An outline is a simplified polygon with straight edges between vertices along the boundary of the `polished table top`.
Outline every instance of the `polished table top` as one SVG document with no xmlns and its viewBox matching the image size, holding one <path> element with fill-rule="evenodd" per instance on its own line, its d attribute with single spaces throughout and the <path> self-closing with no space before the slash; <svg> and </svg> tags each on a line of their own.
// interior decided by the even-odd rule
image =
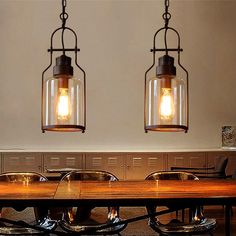
<svg viewBox="0 0 236 236">
<path fill-rule="evenodd" d="M 16 199 L 14 200 L 21 199 L 32 199 L 36 198 L 41 199 L 49 199 L 54 197 L 58 184 L 57 182 L 36 182 L 32 183 L 26 182 L 21 183 L 15 182 L 1 182 L 0 180 L 0 199 Z"/>
<path fill-rule="evenodd" d="M 58 187 L 55 197 L 55 199 L 78 199 L 86 203 L 90 200 L 96 200 L 96 203 L 104 204 L 110 201 L 114 203 L 115 202 L 122 205 L 144 205 L 148 202 L 155 202 L 162 206 L 167 202 L 175 201 L 186 202 L 204 201 L 204 203 L 208 203 L 216 204 L 218 201 L 226 203 L 236 203 L 236 181 L 228 180 L 208 180 L 193 181 L 189 180 L 183 181 L 177 180 L 159 180 L 157 181 L 117 181 L 113 182 L 83 181 L 73 181 L 68 184 L 67 182 L 61 182 Z"/>
<path fill-rule="evenodd" d="M 15 207 L 20 206 L 24 207 L 33 206 L 46 206 L 50 205 L 54 198 L 58 184 L 57 182 L 37 182 L 31 183 L 25 182 L 21 183 L 7 182 L 1 182 L 0 180 L 0 206 L 3 207 Z"/>
<path fill-rule="evenodd" d="M 160 205 L 164 205 L 172 202 L 184 204 L 202 203 L 203 204 L 231 204 L 236 205 L 236 180 L 205 180 L 193 181 L 189 180 L 183 181 L 177 180 L 170 180 L 148 181 L 116 181 L 112 182 L 104 181 L 82 181 L 60 182 L 60 183 L 51 181 L 45 182 L 23 183 L 18 183 L 0 182 L 0 205 L 16 205 L 20 203 L 30 206 L 43 205 L 43 204 L 52 206 L 71 205 L 81 203 L 85 204 L 108 205 L 111 203 L 120 205 L 139 206 L 154 203 Z"/>
<path fill-rule="evenodd" d="M 230 227 L 231 205 L 236 205 L 236 180 L 188 180 L 184 181 L 178 180 L 170 180 L 148 181 L 143 181 L 116 181 L 112 182 L 104 181 L 83 181 L 57 182 L 50 181 L 46 182 L 20 183 L 0 182 L 0 206 L 3 207 L 31 206 L 52 207 L 75 206 L 79 204 L 93 206 L 146 206 L 152 204 L 162 206 L 168 206 L 171 204 L 182 207 L 189 207 L 200 204 L 203 205 L 225 205 L 225 235 L 230 236 Z"/>
</svg>

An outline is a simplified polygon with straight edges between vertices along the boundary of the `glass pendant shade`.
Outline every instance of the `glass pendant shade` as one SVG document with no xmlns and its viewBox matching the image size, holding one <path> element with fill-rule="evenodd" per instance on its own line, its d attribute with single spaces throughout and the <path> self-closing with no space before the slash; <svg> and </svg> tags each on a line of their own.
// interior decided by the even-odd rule
<svg viewBox="0 0 236 236">
<path fill-rule="evenodd" d="M 56 64 L 53 69 L 53 77 L 50 77 L 43 80 L 43 125 L 42 129 L 49 131 L 61 131 L 65 132 L 82 131 L 85 129 L 84 118 L 85 107 L 84 104 L 84 85 L 83 81 L 73 76 L 73 69 L 71 66 L 71 58 L 64 55 L 60 57 L 56 58 Z"/>
<path fill-rule="evenodd" d="M 173 75 L 159 75 L 148 79 L 146 87 L 146 117 L 146 129 L 153 131 L 183 131 L 187 129 L 187 111 L 186 113 L 187 105 L 187 96 L 186 83 L 184 80 Z"/>
</svg>

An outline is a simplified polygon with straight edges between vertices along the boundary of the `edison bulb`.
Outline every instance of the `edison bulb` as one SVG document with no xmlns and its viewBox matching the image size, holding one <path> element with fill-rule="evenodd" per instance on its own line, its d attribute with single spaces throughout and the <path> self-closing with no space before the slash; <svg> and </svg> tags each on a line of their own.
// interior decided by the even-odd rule
<svg viewBox="0 0 236 236">
<path fill-rule="evenodd" d="M 161 90 L 160 113 L 161 119 L 165 120 L 169 120 L 173 118 L 174 114 L 174 104 L 172 94 L 171 88 L 162 88 Z"/>
<path fill-rule="evenodd" d="M 57 109 L 57 116 L 58 120 L 68 120 L 70 117 L 70 101 L 68 92 L 68 88 L 59 88 L 58 100 Z"/>
</svg>

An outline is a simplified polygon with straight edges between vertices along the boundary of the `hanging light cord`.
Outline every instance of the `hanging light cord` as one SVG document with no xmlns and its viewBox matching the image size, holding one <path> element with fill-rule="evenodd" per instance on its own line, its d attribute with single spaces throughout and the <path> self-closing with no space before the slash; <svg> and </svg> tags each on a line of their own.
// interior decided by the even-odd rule
<svg viewBox="0 0 236 236">
<path fill-rule="evenodd" d="M 63 55 L 65 55 L 65 51 L 64 40 L 64 33 L 66 26 L 66 20 L 68 19 L 68 15 L 65 10 L 67 4 L 66 0 L 62 0 L 62 13 L 60 14 L 60 18 L 62 22 L 62 29 L 61 40 L 63 52 Z"/>
<path fill-rule="evenodd" d="M 162 16 L 165 22 L 165 27 L 164 25 L 165 30 L 164 41 L 165 45 L 165 49 L 166 55 L 168 55 L 167 44 L 167 33 L 169 26 L 168 28 L 170 17 L 171 19 L 171 15 L 168 11 L 169 5 L 169 0 L 165 0 L 165 12 Z"/>
</svg>

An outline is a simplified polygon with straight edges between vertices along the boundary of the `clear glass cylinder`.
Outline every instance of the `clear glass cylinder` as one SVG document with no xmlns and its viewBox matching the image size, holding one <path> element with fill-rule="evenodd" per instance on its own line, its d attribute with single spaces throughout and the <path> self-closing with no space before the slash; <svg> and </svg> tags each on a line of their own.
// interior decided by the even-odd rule
<svg viewBox="0 0 236 236">
<path fill-rule="evenodd" d="M 182 79 L 175 77 L 171 77 L 164 75 L 160 77 L 154 77 L 147 79 L 146 83 L 145 114 L 145 129 L 155 131 L 187 131 L 187 88 L 186 81 Z"/>
<path fill-rule="evenodd" d="M 69 75 L 60 75 L 60 76 L 44 79 L 43 86 L 43 130 L 54 131 L 83 131 L 85 127 L 84 114 L 85 110 L 84 99 L 84 84 L 82 80 L 76 78 Z"/>
</svg>

